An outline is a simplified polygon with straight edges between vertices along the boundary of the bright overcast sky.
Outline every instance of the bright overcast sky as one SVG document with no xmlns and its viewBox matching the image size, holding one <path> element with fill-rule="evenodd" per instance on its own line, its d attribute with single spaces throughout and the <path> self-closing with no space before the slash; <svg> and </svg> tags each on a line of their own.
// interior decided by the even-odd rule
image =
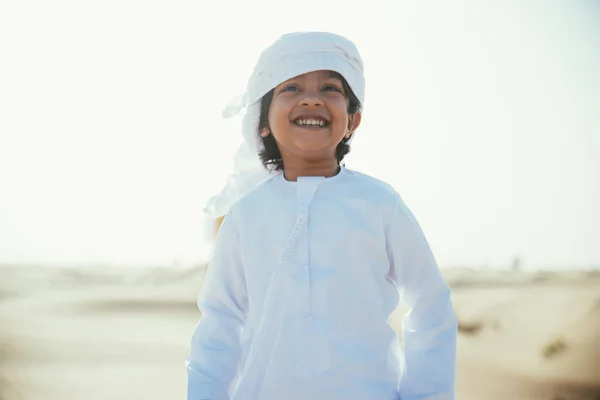
<svg viewBox="0 0 600 400">
<path fill-rule="evenodd" d="M 55 1 L 5 1 L 0 7 L 0 263 L 163 265 L 196 263 L 206 258 L 206 224 L 201 211 L 206 199 L 220 189 L 231 168 L 233 150 L 240 144 L 239 119 L 223 121 L 220 113 L 229 100 L 241 92 L 260 51 L 284 32 L 325 29 L 345 35 L 356 43 L 365 61 L 367 88 L 364 116 L 346 165 L 387 181 L 399 191 L 422 225 L 441 266 L 507 266 L 517 254 L 528 267 L 562 267 L 600 265 L 600 7 L 599 1 L 465 1 L 461 2 L 355 1 L 106 1 Z"/>
</svg>

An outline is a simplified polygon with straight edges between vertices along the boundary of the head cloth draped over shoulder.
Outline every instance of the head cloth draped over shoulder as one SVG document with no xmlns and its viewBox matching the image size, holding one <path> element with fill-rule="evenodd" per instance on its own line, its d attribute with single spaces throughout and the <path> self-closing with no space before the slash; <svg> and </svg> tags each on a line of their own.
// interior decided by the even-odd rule
<svg viewBox="0 0 600 400">
<path fill-rule="evenodd" d="M 236 152 L 234 164 L 234 173 L 230 176 L 221 192 L 209 200 L 203 212 L 210 218 L 216 219 L 226 214 L 231 206 L 240 198 L 260 184 L 270 178 L 275 172 L 268 171 L 260 161 L 259 152 L 263 149 L 258 130 L 262 97 L 278 85 L 299 75 L 319 70 L 330 70 L 340 73 L 346 80 L 359 101 L 364 104 L 365 85 L 362 60 L 356 46 L 346 38 L 335 34 L 323 32 L 298 32 L 284 35 L 263 51 L 248 81 L 245 93 L 232 101 L 222 113 L 225 118 L 233 116 L 246 109 L 242 124 L 243 143 Z"/>
</svg>

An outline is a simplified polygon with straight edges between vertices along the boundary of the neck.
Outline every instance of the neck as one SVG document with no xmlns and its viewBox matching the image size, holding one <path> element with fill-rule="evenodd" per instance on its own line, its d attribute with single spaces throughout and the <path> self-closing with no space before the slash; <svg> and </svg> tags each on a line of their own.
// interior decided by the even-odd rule
<svg viewBox="0 0 600 400">
<path fill-rule="evenodd" d="M 284 163 L 284 171 L 283 171 L 285 179 L 289 181 L 296 181 L 299 176 L 322 176 L 328 178 L 337 175 L 340 169 L 340 167 L 336 159 L 335 159 L 308 163 L 302 160 L 293 161 L 289 160 Z"/>
</svg>

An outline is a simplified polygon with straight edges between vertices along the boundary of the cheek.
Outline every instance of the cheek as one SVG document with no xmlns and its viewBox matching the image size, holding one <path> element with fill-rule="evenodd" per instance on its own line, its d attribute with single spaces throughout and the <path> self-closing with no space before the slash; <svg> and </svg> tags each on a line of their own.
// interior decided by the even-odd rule
<svg viewBox="0 0 600 400">
<path fill-rule="evenodd" d="M 269 124 L 272 129 L 276 129 L 276 127 L 280 127 L 283 125 L 288 123 L 288 113 L 287 109 L 284 105 L 279 102 L 271 105 L 269 112 Z"/>
<path fill-rule="evenodd" d="M 349 118 L 348 111 L 348 105 L 346 100 L 344 99 L 340 99 L 330 106 L 330 110 L 334 113 L 336 118 L 342 124 L 343 124 L 347 125 L 348 123 Z"/>
<path fill-rule="evenodd" d="M 336 126 L 343 128 L 348 128 L 349 121 L 349 117 L 347 113 L 347 112 L 344 111 L 346 110 L 339 112 L 336 114 Z"/>
</svg>

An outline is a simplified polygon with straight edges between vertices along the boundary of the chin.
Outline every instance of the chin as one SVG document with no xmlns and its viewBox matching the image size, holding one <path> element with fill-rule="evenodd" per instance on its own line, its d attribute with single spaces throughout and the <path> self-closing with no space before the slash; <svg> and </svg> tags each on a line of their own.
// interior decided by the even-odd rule
<svg viewBox="0 0 600 400">
<path fill-rule="evenodd" d="M 314 153 L 321 153 L 328 152 L 328 149 L 332 148 L 331 147 L 331 145 L 327 143 L 299 143 L 295 146 L 299 152 Z"/>
</svg>

